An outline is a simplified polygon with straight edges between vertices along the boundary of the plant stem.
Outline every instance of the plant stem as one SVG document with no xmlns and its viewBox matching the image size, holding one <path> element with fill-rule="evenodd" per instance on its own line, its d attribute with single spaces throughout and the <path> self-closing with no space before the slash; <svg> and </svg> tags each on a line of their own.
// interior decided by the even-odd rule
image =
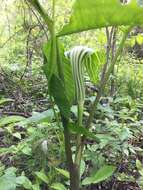
<svg viewBox="0 0 143 190">
<path fill-rule="evenodd" d="M 114 27 L 113 37 L 111 47 L 111 51 L 112 49 L 111 54 L 111 60 L 113 60 L 115 55 L 116 49 L 117 34 L 117 27 Z M 115 68 L 113 68 L 112 74 L 113 78 L 111 78 L 111 83 L 110 94 L 111 98 L 114 94 L 115 92 L 115 78 L 114 80 L 115 72 Z"/>
<path fill-rule="evenodd" d="M 82 139 L 81 135 L 78 135 L 77 138 L 76 148 L 75 159 L 75 163 L 78 181 L 78 189 L 80 185 L 80 168 L 82 153 Z M 82 125 L 83 116 L 83 112 L 84 102 L 83 101 L 79 102 L 78 103 L 78 124 L 77 128 L 78 126 L 81 127 Z"/>
<path fill-rule="evenodd" d="M 61 117 L 64 130 L 65 148 L 66 158 L 67 160 L 68 168 L 70 175 L 70 190 L 79 190 L 79 167 L 75 164 L 74 164 L 72 156 L 72 150 L 71 139 L 71 135 L 68 127 L 69 121 L 69 119 L 65 117 L 61 114 Z M 53 67 L 51 69 L 53 68 L 54 70 L 54 65 L 58 64 L 57 65 L 58 73 L 59 77 L 63 82 L 64 84 L 64 77 L 63 70 L 62 66 L 60 53 L 59 48 L 58 41 L 56 37 L 55 30 L 55 0 L 53 0 L 53 10 L 52 17 L 53 21 L 52 34 L 52 61 Z M 59 60 L 58 62 L 56 61 Z"/>
<path fill-rule="evenodd" d="M 75 159 L 75 163 L 78 165 L 76 166 L 80 166 L 81 158 L 80 150 L 81 146 L 81 135 L 79 135 L 77 137 L 76 150 Z M 83 111 L 84 101 L 83 103 L 82 101 L 78 103 L 78 126 L 76 127 L 81 127 L 82 125 L 83 115 Z"/>
<path fill-rule="evenodd" d="M 103 78 L 104 78 L 108 67 L 110 56 L 111 42 L 112 36 L 112 32 L 113 26 L 110 33 L 108 26 L 107 28 L 106 26 L 106 35 L 107 41 L 106 56 L 106 63 L 104 64 L 101 76 L 101 80 L 103 80 Z"/>
<path fill-rule="evenodd" d="M 68 119 L 62 116 L 62 121 L 64 130 L 65 146 L 65 150 L 67 161 L 69 171 L 70 175 L 70 190 L 79 190 L 79 178 L 78 169 L 76 165 L 76 164 L 73 163 L 72 155 L 71 144 L 70 134 L 68 126 Z"/>
</svg>

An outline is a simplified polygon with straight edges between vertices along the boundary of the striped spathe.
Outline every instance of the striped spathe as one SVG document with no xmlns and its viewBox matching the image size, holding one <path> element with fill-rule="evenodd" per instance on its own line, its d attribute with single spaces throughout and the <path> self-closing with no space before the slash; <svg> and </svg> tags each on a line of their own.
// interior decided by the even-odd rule
<svg viewBox="0 0 143 190">
<path fill-rule="evenodd" d="M 68 50 L 65 54 L 68 59 L 69 57 L 72 67 L 72 72 L 75 84 L 76 96 L 77 102 L 84 102 L 85 94 L 84 76 L 84 67 L 87 62 L 91 65 L 92 61 L 91 55 L 95 52 L 92 49 L 85 46 L 75 46 L 74 48 L 69 51 Z"/>
</svg>

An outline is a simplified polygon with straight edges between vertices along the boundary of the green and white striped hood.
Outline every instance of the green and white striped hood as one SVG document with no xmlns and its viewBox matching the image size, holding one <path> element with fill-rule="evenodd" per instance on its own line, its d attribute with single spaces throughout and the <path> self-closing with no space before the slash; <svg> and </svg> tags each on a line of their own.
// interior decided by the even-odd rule
<svg viewBox="0 0 143 190">
<path fill-rule="evenodd" d="M 77 102 L 84 102 L 85 94 L 84 76 L 84 67 L 86 62 L 90 62 L 90 65 L 92 61 L 91 56 L 94 52 L 93 49 L 89 48 L 85 46 L 75 46 L 74 48 L 69 51 L 68 50 L 65 54 L 68 59 L 69 57 L 72 67 L 72 72 L 75 83 L 76 96 Z"/>
</svg>

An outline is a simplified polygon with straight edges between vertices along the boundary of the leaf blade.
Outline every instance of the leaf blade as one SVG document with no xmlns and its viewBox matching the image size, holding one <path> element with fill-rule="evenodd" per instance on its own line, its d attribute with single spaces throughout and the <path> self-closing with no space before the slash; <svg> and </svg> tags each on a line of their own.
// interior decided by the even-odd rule
<svg viewBox="0 0 143 190">
<path fill-rule="evenodd" d="M 117 26 L 126 25 L 124 26 L 132 25 L 134 26 L 143 24 L 143 9 L 141 5 L 138 4 L 136 0 L 131 0 L 131 3 L 124 5 L 118 0 L 110 0 L 106 1 L 96 0 L 97 1 L 89 0 L 76 0 L 73 6 L 73 9 L 69 24 L 65 25 L 62 30 L 59 34 L 59 36 L 85 31 L 109 26 Z"/>
<path fill-rule="evenodd" d="M 116 167 L 114 166 L 108 165 L 104 165 L 103 167 L 98 170 L 95 174 L 96 175 L 94 175 L 90 177 L 85 178 L 82 182 L 83 185 L 95 184 L 105 180 L 111 176 L 115 171 Z"/>
</svg>

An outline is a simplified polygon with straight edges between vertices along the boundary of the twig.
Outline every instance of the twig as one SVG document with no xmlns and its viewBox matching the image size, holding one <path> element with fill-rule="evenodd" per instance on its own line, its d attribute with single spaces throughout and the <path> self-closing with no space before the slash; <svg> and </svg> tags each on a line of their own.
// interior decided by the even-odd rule
<svg viewBox="0 0 143 190">
<path fill-rule="evenodd" d="M 28 0 L 25 0 L 26 3 L 31 10 L 34 15 L 41 26 L 44 31 L 45 34 L 48 41 L 48 37 L 49 38 L 47 34 L 47 30 L 46 30 L 44 25 L 42 23 L 40 19 L 35 12 L 31 7 L 27 1 Z"/>
<path fill-rule="evenodd" d="M 114 27 L 113 37 L 111 47 L 111 60 L 113 60 L 115 56 L 116 48 L 116 44 L 117 38 L 116 34 L 117 36 L 117 27 Z M 115 87 L 115 82 L 114 78 L 111 78 L 111 83 L 110 96 L 113 96 L 114 95 Z M 114 76 L 115 68 L 113 68 L 112 75 L 113 76 Z"/>
<path fill-rule="evenodd" d="M 106 63 L 104 65 L 103 70 L 101 76 L 101 81 L 104 79 L 107 69 L 109 62 L 110 56 L 111 44 L 113 32 L 113 26 L 110 33 L 108 27 L 106 27 L 106 32 L 107 42 L 106 57 Z"/>
<path fill-rule="evenodd" d="M 26 72 L 27 68 L 29 64 L 29 42 L 31 33 L 33 28 L 35 28 L 35 26 L 31 27 L 30 27 L 28 31 L 28 34 L 26 42 L 27 50 L 27 63 L 23 73 L 20 78 L 20 82 L 22 80 Z"/>
<path fill-rule="evenodd" d="M 0 48 L 4 48 L 4 47 L 9 41 L 13 39 L 14 36 L 23 31 L 23 28 L 22 28 L 17 31 L 6 40 L 0 47 Z"/>
</svg>

